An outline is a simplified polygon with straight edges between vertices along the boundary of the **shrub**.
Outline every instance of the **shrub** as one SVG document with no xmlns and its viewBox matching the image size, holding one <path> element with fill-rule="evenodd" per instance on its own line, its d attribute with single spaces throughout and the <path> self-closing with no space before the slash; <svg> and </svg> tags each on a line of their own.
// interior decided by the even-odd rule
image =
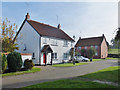
<svg viewBox="0 0 120 90">
<path fill-rule="evenodd" d="M 34 68 L 34 62 L 33 64 L 32 60 L 26 59 L 24 62 L 24 68 L 27 70 L 31 70 L 32 68 L 33 66 Z"/>
<path fill-rule="evenodd" d="M 8 68 L 11 72 L 18 71 L 20 70 L 22 65 L 22 61 L 21 54 L 17 52 L 12 52 L 8 54 L 7 59 L 8 64 Z"/>
<path fill-rule="evenodd" d="M 75 63 L 79 63 L 79 61 L 75 61 Z"/>
<path fill-rule="evenodd" d="M 3 74 L 6 69 L 7 67 L 7 59 L 5 54 L 0 55 L 2 56 L 2 72 Z"/>
</svg>

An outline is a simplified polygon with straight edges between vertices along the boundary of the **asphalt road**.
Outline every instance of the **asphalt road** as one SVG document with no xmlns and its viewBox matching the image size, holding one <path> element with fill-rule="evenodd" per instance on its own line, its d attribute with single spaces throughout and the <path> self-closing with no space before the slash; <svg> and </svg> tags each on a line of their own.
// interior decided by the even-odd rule
<svg viewBox="0 0 120 90">
<path fill-rule="evenodd" d="M 103 61 L 91 62 L 88 64 L 79 66 L 69 67 L 59 67 L 43 66 L 37 66 L 43 69 L 39 72 L 27 74 L 22 75 L 12 76 L 4 77 L 2 80 L 2 88 L 17 88 L 24 87 L 30 85 L 39 83 L 47 81 L 59 80 L 60 79 L 70 78 L 83 75 L 86 74 L 100 70 L 111 66 L 115 66 L 118 65 L 118 61 L 116 60 L 105 60 Z"/>
</svg>

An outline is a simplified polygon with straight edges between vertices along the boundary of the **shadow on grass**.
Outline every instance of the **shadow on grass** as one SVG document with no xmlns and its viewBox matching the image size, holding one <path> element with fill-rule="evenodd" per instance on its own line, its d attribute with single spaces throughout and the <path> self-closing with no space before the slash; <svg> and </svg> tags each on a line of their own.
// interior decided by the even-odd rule
<svg viewBox="0 0 120 90">
<path fill-rule="evenodd" d="M 91 79 L 93 79 L 100 80 L 113 82 L 118 83 L 120 84 L 120 77 L 119 79 L 120 75 L 120 69 L 116 70 L 104 71 L 100 71 L 93 73 L 87 74 L 79 77 L 81 77 Z"/>
</svg>

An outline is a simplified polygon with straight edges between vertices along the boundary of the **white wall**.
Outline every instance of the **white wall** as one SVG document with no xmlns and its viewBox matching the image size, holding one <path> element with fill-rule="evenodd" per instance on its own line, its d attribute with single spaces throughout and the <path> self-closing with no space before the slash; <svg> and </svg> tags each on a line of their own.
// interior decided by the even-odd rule
<svg viewBox="0 0 120 90">
<path fill-rule="evenodd" d="M 18 51 L 17 49 L 18 52 L 23 53 L 33 53 L 34 51 L 35 55 L 35 60 L 33 60 L 34 64 L 39 64 L 39 41 L 40 35 L 32 28 L 30 24 L 26 21 L 21 30 L 17 37 L 17 41 L 16 41 L 18 45 L 19 49 Z M 25 46 L 26 44 L 26 51 L 24 51 Z"/>
<path fill-rule="evenodd" d="M 71 41 L 68 41 L 68 47 L 64 47 L 63 44 L 64 46 L 64 40 L 62 39 L 60 39 L 52 37 L 47 37 L 43 36 L 42 38 L 41 36 L 41 48 L 43 48 L 45 44 L 46 45 L 50 45 L 51 49 L 52 47 L 53 53 L 57 53 L 57 59 L 59 60 L 53 60 L 53 63 L 61 63 L 63 59 L 63 53 L 69 53 L 70 49 L 74 46 L 72 45 L 71 47 Z M 53 38 L 55 43 L 57 39 L 57 46 L 51 45 L 53 43 L 52 40 Z M 43 61 L 43 54 L 41 54 L 41 61 Z M 46 37 L 46 43 L 44 43 L 45 39 Z M 44 62 L 40 63 L 43 64 L 43 63 Z M 73 43 L 73 42 L 72 41 L 72 43 Z"/>
</svg>

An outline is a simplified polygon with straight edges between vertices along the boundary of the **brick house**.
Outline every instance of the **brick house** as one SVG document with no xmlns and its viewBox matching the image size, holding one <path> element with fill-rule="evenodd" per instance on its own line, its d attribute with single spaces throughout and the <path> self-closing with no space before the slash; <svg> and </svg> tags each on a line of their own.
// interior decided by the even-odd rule
<svg viewBox="0 0 120 90">
<path fill-rule="evenodd" d="M 81 50 L 83 49 L 87 50 L 91 48 L 95 48 L 96 49 L 96 53 L 94 57 L 92 58 L 106 58 L 108 54 L 108 48 L 106 39 L 104 35 L 104 34 L 101 36 L 97 37 L 83 38 L 80 37 L 75 46 L 76 50 L 79 52 L 77 53 L 81 55 Z"/>
</svg>

